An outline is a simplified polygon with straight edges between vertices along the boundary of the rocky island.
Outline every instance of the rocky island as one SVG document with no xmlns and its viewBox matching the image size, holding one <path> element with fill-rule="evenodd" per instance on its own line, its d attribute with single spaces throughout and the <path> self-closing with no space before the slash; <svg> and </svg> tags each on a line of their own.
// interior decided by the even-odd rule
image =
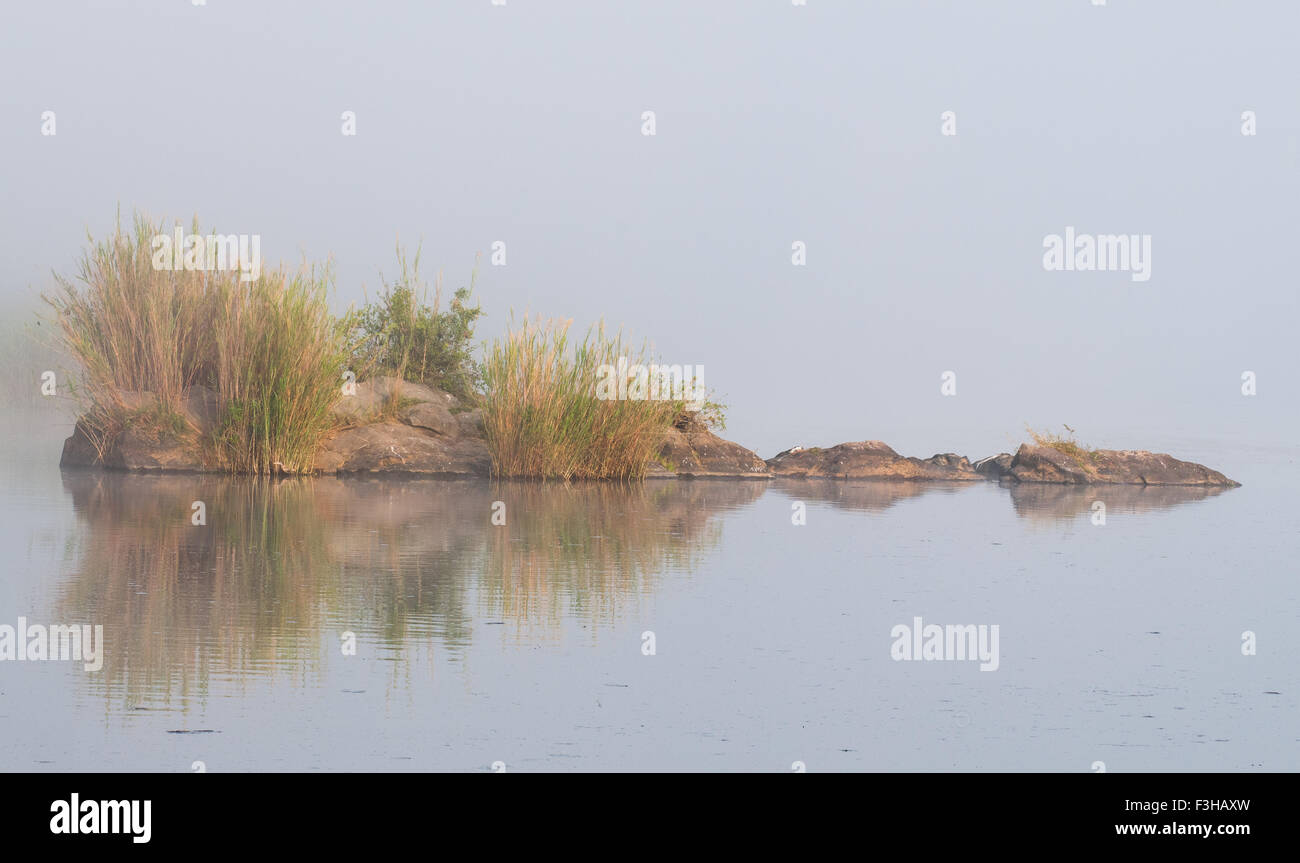
<svg viewBox="0 0 1300 863">
<path fill-rule="evenodd" d="M 59 289 L 45 297 L 72 368 L 67 377 L 81 407 L 74 431 L 64 444 L 60 466 L 147 472 L 276 475 L 409 475 L 440 478 L 611 479 L 697 478 L 822 480 L 995 481 L 1046 484 L 1228 487 L 1238 485 L 1218 471 L 1163 454 L 1137 450 L 1093 450 L 1061 436 L 1036 434 L 1016 451 L 974 461 L 954 453 L 908 458 L 878 440 L 791 448 L 767 460 L 714 432 L 725 427 L 724 409 L 701 384 L 702 366 L 686 380 L 683 367 L 655 364 L 645 344 L 639 349 L 597 323 L 580 339 L 569 336 L 570 321 L 527 318 L 481 349 L 472 341 L 481 309 L 471 302 L 472 285 L 458 289 L 444 306 L 439 288 L 431 299 L 419 273 L 419 252 L 410 261 L 398 247 L 398 277 L 367 304 L 336 315 L 329 304 L 329 267 L 278 268 L 253 274 L 160 267 L 153 249 L 168 227 L 137 214 L 134 223 L 84 251 L 78 280 L 58 278 Z"/>
<path fill-rule="evenodd" d="M 645 478 L 813 479 L 949 481 L 989 480 L 1018 483 L 1103 484 L 1233 487 L 1239 485 L 1218 471 L 1165 454 L 1136 450 L 1085 450 L 1025 443 L 1013 454 L 1004 453 L 971 462 L 967 457 L 948 452 L 926 458 L 904 457 L 882 441 L 848 442 L 825 448 L 792 448 L 766 460 L 739 444 L 721 438 L 693 416 L 686 413 L 666 431 Z M 319 444 L 312 473 L 328 475 L 389 474 L 450 478 L 490 477 L 493 469 L 480 408 L 470 406 L 448 392 L 386 376 L 355 384 L 355 392 L 340 398 L 329 411 L 335 427 Z M 215 432 L 218 416 L 215 395 L 203 387 L 187 389 L 181 413 L 184 423 L 168 430 L 127 428 L 106 447 L 97 449 L 86 425 L 80 422 L 63 447 L 61 467 L 93 467 L 141 472 L 196 473 L 225 471 L 203 444 Z M 149 393 L 131 393 L 125 398 L 132 411 L 147 414 L 155 398 Z"/>
</svg>

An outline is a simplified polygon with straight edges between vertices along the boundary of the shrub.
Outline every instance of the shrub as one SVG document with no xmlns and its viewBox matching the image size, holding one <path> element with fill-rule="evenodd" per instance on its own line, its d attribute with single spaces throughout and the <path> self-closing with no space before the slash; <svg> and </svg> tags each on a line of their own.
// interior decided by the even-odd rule
<svg viewBox="0 0 1300 863">
<path fill-rule="evenodd" d="M 376 302 L 367 304 L 345 318 L 344 326 L 353 332 L 355 345 L 351 359 L 353 370 L 363 377 L 376 374 L 392 375 L 404 380 L 436 387 L 467 401 L 474 401 L 482 384 L 481 369 L 474 359 L 472 341 L 476 321 L 483 313 L 478 305 L 470 305 L 474 276 L 469 287 L 456 290 L 446 311 L 440 311 L 441 284 L 436 285 L 432 306 L 428 302 L 428 288 L 419 278 L 419 250 L 410 264 L 400 246 L 397 251 L 400 276 L 392 285 L 385 282 Z"/>
</svg>

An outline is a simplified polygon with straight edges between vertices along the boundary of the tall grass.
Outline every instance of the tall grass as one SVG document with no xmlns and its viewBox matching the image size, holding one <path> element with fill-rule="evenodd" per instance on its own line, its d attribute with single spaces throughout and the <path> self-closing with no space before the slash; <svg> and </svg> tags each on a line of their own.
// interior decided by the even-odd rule
<svg viewBox="0 0 1300 863">
<path fill-rule="evenodd" d="M 152 238 L 166 229 L 137 214 L 132 227 L 124 231 L 119 220 L 113 235 L 100 243 L 90 237 L 75 280 L 58 277 L 58 289 L 44 298 L 54 311 L 64 346 L 79 368 L 72 387 L 83 407 L 82 427 L 103 452 L 126 426 L 152 422 L 167 431 L 207 437 L 199 442 L 219 466 L 233 471 L 259 473 L 309 471 L 316 446 L 330 425 L 328 410 L 337 395 L 346 355 L 346 335 L 329 313 L 326 296 L 330 271 L 268 272 L 245 284 L 236 271 L 164 270 L 152 267 Z M 216 428 L 202 430 L 179 423 L 187 391 L 199 385 L 215 391 L 220 414 Z M 139 410 L 141 393 L 153 396 L 147 415 Z M 190 233 L 201 233 L 196 220 Z"/>
<path fill-rule="evenodd" d="M 247 473 L 301 473 L 313 470 L 315 450 L 332 423 L 329 410 L 340 394 L 340 383 L 347 356 L 344 334 L 328 310 L 327 297 L 330 272 L 313 269 L 290 276 L 279 272 L 262 276 L 247 286 L 226 283 L 219 288 L 215 327 L 214 385 L 223 407 L 215 441 L 222 464 L 232 471 Z"/>
<path fill-rule="evenodd" d="M 82 254 L 77 281 L 55 275 L 58 289 L 43 299 L 53 308 L 65 348 L 80 367 L 80 375 L 73 379 L 73 391 L 86 409 L 84 421 L 91 432 L 107 440 L 118 432 L 132 403 L 128 394 L 150 391 L 164 410 L 178 411 L 184 390 L 211 370 L 203 363 L 212 353 L 209 294 L 210 273 L 155 270 L 152 265 L 151 238 L 162 230 L 137 215 L 131 228 L 124 231 L 119 218 L 114 234 L 100 243 L 88 236 L 89 248 Z"/>
<path fill-rule="evenodd" d="M 621 334 L 608 337 L 603 324 L 588 331 L 582 342 L 570 341 L 568 331 L 572 323 L 524 319 L 522 327 L 510 330 L 487 349 L 483 368 L 486 387 L 483 420 L 494 473 L 499 476 L 570 479 L 642 479 L 679 409 L 670 401 L 597 399 L 596 386 L 602 365 L 615 366 L 620 357 L 627 357 L 629 366 L 650 363 L 645 347 L 634 355 L 623 344 Z"/>
</svg>

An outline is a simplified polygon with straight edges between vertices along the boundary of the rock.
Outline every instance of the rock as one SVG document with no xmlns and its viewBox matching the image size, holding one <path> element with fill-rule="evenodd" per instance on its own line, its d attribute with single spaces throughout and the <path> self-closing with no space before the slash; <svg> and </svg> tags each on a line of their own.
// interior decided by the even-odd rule
<svg viewBox="0 0 1300 863">
<path fill-rule="evenodd" d="M 1000 479 L 1009 471 L 1014 457 L 1008 453 L 1001 453 L 997 455 L 978 460 L 972 466 L 977 473 L 991 479 Z"/>
<path fill-rule="evenodd" d="M 392 420 L 378 422 L 342 430 L 328 440 L 317 454 L 315 468 L 322 473 L 361 473 L 384 472 L 450 477 L 488 476 L 490 472 L 490 457 L 485 441 L 479 437 L 447 437 Z"/>
<path fill-rule="evenodd" d="M 220 419 L 220 406 L 218 394 L 207 387 L 196 385 L 185 391 L 181 413 L 189 425 L 200 435 L 208 435 L 215 431 Z"/>
<path fill-rule="evenodd" d="M 483 422 L 483 413 L 481 409 L 477 408 L 455 415 L 460 435 L 470 437 L 482 437 L 485 433 Z"/>
<path fill-rule="evenodd" d="M 410 425 L 430 430 L 441 435 L 452 437 L 460 435 L 461 429 L 445 403 L 437 401 L 425 401 L 400 409 L 397 415 L 400 420 Z"/>
<path fill-rule="evenodd" d="M 72 435 L 65 440 L 60 461 L 60 467 L 102 467 L 103 463 L 100 453 L 90 439 L 83 421 L 79 420 L 76 424 Z"/>
<path fill-rule="evenodd" d="M 968 481 L 980 478 L 965 457 L 952 454 L 942 454 L 926 459 L 904 457 L 879 440 L 838 444 L 825 450 L 815 447 L 784 451 L 765 462 L 772 473 L 779 477 L 834 478 L 846 479 L 911 479 Z"/>
<path fill-rule="evenodd" d="M 937 454 L 924 461 L 937 467 L 965 471 L 972 469 L 969 461 L 966 457 L 951 453 Z"/>
<path fill-rule="evenodd" d="M 692 415 L 684 418 L 667 431 L 656 462 L 652 462 L 647 471 L 647 477 L 661 478 L 686 477 L 695 478 L 714 477 L 766 479 L 771 476 L 764 461 L 751 451 L 737 444 L 718 437 Z"/>
<path fill-rule="evenodd" d="M 411 423 L 417 425 L 426 420 L 438 423 L 440 427 L 431 429 L 443 433 L 448 424 L 443 421 L 443 415 L 450 416 L 450 411 L 460 403 L 454 396 L 432 387 L 403 380 L 394 376 L 379 376 L 356 383 L 354 394 L 340 397 L 331 409 L 331 415 L 337 424 L 342 426 L 357 425 L 376 421 L 391 404 L 399 418 L 421 405 L 433 405 L 432 409 L 418 412 L 419 421 Z"/>
<path fill-rule="evenodd" d="M 103 463 L 105 467 L 123 470 L 138 471 L 201 472 L 205 469 L 200 446 L 191 435 L 180 436 L 168 433 L 153 435 L 129 427 L 118 436 L 104 456 Z"/>
<path fill-rule="evenodd" d="M 1104 450 L 1069 452 L 1053 447 L 1023 444 L 1018 450 L 1006 475 L 1019 482 L 1090 484 L 1188 485 L 1193 486 L 1222 486 L 1231 487 L 1240 485 L 1222 474 L 1199 464 L 1178 460 L 1167 454 L 1130 450 Z"/>
<path fill-rule="evenodd" d="M 488 476 L 491 465 L 483 433 L 481 409 L 455 414 L 450 412 L 460 404 L 454 397 L 432 388 L 386 376 L 358 384 L 355 395 L 341 398 L 332 411 L 335 421 L 346 427 L 328 436 L 315 457 L 315 469 L 325 473 L 386 472 L 449 477 Z M 131 471 L 191 472 L 212 469 L 203 460 L 203 440 L 218 427 L 221 413 L 217 394 L 201 386 L 186 391 L 181 412 L 186 424 L 178 430 L 160 430 L 130 425 L 106 446 L 101 456 L 82 422 L 65 442 L 61 466 L 103 467 Z M 149 410 L 155 402 L 152 393 L 125 393 L 122 404 L 128 416 Z M 396 400 L 395 418 L 382 418 L 383 410 Z"/>
<path fill-rule="evenodd" d="M 408 403 L 434 403 L 451 410 L 458 406 L 459 402 L 453 395 L 436 388 L 390 376 L 380 376 L 366 382 L 378 396 L 389 401 Z"/>
<path fill-rule="evenodd" d="M 196 386 L 183 397 L 180 414 L 185 424 L 176 428 L 154 428 L 151 420 L 139 421 L 136 426 L 129 426 L 104 444 L 102 453 L 93 443 L 84 420 L 78 421 L 72 434 L 65 442 L 60 461 L 60 467 L 98 467 L 135 471 L 200 472 L 206 470 L 199 435 L 213 428 L 218 415 L 214 392 Z M 152 392 L 121 392 L 121 408 L 129 423 L 132 415 L 151 414 L 158 400 Z"/>
<path fill-rule="evenodd" d="M 344 426 L 359 425 L 370 421 L 381 414 L 385 405 L 385 399 L 367 382 L 356 383 L 356 392 L 351 395 L 342 396 L 330 409 L 330 417 L 337 425 Z"/>
</svg>

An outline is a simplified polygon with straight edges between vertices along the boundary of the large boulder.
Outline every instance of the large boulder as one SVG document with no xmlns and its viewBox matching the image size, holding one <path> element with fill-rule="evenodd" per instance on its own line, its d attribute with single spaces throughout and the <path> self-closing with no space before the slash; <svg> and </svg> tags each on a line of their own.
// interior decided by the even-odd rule
<svg viewBox="0 0 1300 863">
<path fill-rule="evenodd" d="M 980 475 L 994 480 L 1001 479 L 1009 470 L 1015 457 L 1008 453 L 1001 453 L 997 455 L 978 460 L 972 464 L 972 468 Z"/>
<path fill-rule="evenodd" d="M 355 395 L 342 398 L 335 406 L 334 417 L 346 427 L 329 438 L 318 451 L 315 468 L 322 473 L 398 473 L 448 477 L 489 476 L 491 464 L 484 434 L 481 409 L 466 410 L 457 398 L 438 389 L 392 377 L 379 377 L 357 384 Z"/>
<path fill-rule="evenodd" d="M 65 442 L 60 461 L 60 467 L 100 467 L 121 470 L 159 472 L 201 472 L 209 468 L 205 461 L 200 436 L 213 429 L 217 416 L 215 393 L 197 386 L 183 396 L 179 414 L 180 422 L 173 426 L 171 420 L 160 423 L 159 419 L 165 415 L 157 411 L 157 397 L 151 392 L 121 392 L 118 412 L 127 426 L 110 439 L 96 443 L 85 420 L 78 420 L 71 436 Z"/>
<path fill-rule="evenodd" d="M 321 473 L 397 473 L 452 477 L 487 476 L 490 472 L 490 457 L 484 438 L 439 435 L 428 430 L 393 420 L 384 420 L 375 423 L 344 429 L 329 439 L 317 453 L 315 467 Z"/>
<path fill-rule="evenodd" d="M 78 420 L 71 435 L 65 440 L 60 461 L 60 467 L 104 467 L 102 456 L 92 439 L 83 420 Z"/>
<path fill-rule="evenodd" d="M 1136 450 L 1091 450 L 1022 444 L 1006 473 L 1007 478 L 1020 482 L 1082 484 L 1113 484 L 1223 486 L 1231 487 L 1240 485 L 1222 474 L 1199 464 L 1179 460 L 1167 454 Z"/>
<path fill-rule="evenodd" d="M 201 472 L 206 469 L 200 445 L 193 435 L 164 433 L 154 434 L 129 427 L 118 435 L 111 448 L 105 455 L 103 463 L 105 467 L 134 471 Z"/>
<path fill-rule="evenodd" d="M 942 480 L 970 481 L 982 478 L 973 469 L 966 457 L 953 454 L 939 454 L 927 459 L 904 457 L 881 441 L 864 441 L 840 444 L 826 449 L 796 447 L 778 454 L 765 462 L 774 476 L 809 478 Z"/>
<path fill-rule="evenodd" d="M 459 435 L 466 437 L 483 437 L 485 433 L 482 410 L 478 407 L 469 411 L 462 412 L 455 415 Z"/>
<path fill-rule="evenodd" d="M 394 376 L 378 376 L 367 380 L 356 383 L 352 393 L 340 396 L 331 409 L 331 416 L 339 426 L 358 425 L 378 420 L 387 411 L 389 415 L 399 415 L 421 405 L 432 404 L 449 412 L 458 408 L 458 400 L 450 394 L 428 386 L 403 380 Z"/>
<path fill-rule="evenodd" d="M 409 425 L 426 429 L 445 436 L 458 436 L 461 432 L 458 422 L 445 403 L 437 401 L 424 401 L 403 407 L 397 413 L 398 419 Z"/>
<path fill-rule="evenodd" d="M 771 475 L 764 461 L 754 453 L 740 445 L 720 438 L 690 414 L 680 419 L 666 434 L 655 461 L 651 463 L 647 476 L 658 478 L 682 477 L 687 478 L 719 477 L 724 478 L 765 479 Z"/>
</svg>

